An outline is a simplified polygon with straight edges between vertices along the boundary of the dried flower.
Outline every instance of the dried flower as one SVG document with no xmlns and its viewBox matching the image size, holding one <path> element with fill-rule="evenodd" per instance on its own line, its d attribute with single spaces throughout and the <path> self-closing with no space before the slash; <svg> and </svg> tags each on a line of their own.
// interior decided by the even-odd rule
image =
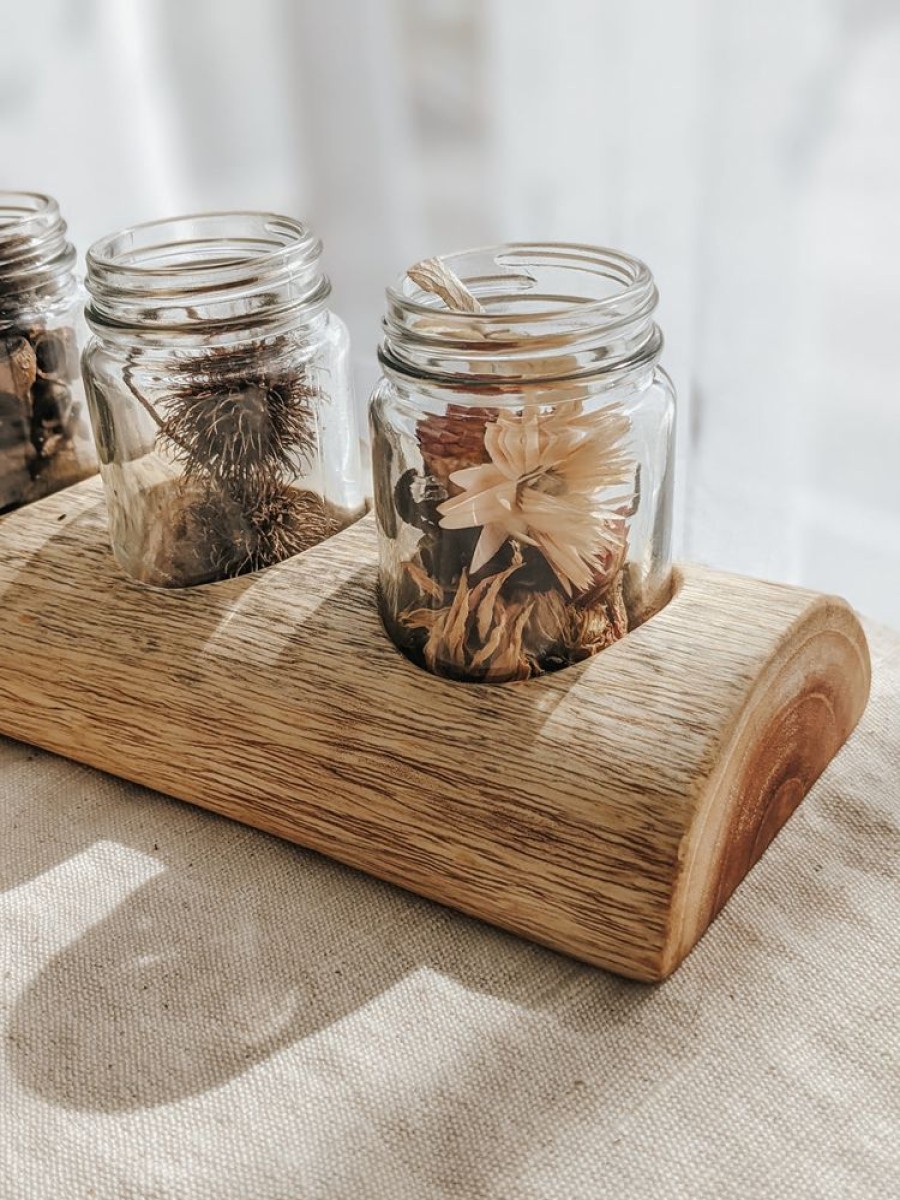
<svg viewBox="0 0 900 1200">
<path fill-rule="evenodd" d="M 417 600 L 399 613 L 398 624 L 405 636 L 422 639 L 413 652 L 432 672 L 452 678 L 489 681 L 523 680 L 586 658 L 614 643 L 629 630 L 622 594 L 622 572 L 615 576 L 603 596 L 590 607 L 573 606 L 556 590 L 533 593 L 528 587 L 516 587 L 516 577 L 525 564 L 520 550 L 516 546 L 510 567 L 485 577 L 473 586 L 468 572 L 463 571 L 455 588 L 445 589 L 415 563 L 404 563 L 406 578 L 418 593 Z"/>
<path fill-rule="evenodd" d="M 407 572 L 421 590 L 423 603 L 399 614 L 399 624 L 412 631 L 424 630 L 427 636 L 421 653 L 426 666 L 435 673 L 453 677 L 498 678 L 528 678 L 534 670 L 522 651 L 520 612 L 509 622 L 506 606 L 500 600 L 500 591 L 504 583 L 522 564 L 521 554 L 516 554 L 510 567 L 472 587 L 467 572 L 463 571 L 448 603 L 442 603 L 445 593 L 428 575 L 413 564 L 405 564 Z M 498 664 L 492 660 L 499 655 Z"/>
<path fill-rule="evenodd" d="M 630 501 L 630 494 L 609 494 L 611 489 L 632 483 L 635 466 L 624 444 L 630 428 L 630 420 L 620 404 L 611 404 L 589 413 L 583 412 L 581 401 L 568 401 L 546 411 L 534 405 L 519 412 L 503 411 L 485 427 L 484 444 L 491 461 L 454 472 L 450 480 L 463 491 L 438 506 L 442 529 L 482 528 L 471 564 L 473 575 L 486 565 L 510 538 L 540 548 L 567 594 L 586 590 L 595 580 L 599 561 L 605 552 L 618 558 L 625 534 L 620 509 Z"/>
</svg>

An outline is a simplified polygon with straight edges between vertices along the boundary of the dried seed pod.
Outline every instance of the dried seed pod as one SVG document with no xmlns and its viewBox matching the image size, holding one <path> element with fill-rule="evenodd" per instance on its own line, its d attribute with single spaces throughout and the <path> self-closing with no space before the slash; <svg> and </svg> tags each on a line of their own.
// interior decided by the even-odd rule
<svg viewBox="0 0 900 1200">
<path fill-rule="evenodd" d="M 21 444 L 28 439 L 28 421 L 27 410 L 18 394 L 10 392 L 0 392 L 0 450 L 4 450 Z"/>
<path fill-rule="evenodd" d="M 45 378 L 37 378 L 32 389 L 32 414 L 35 421 L 48 422 L 58 425 L 63 428 L 67 425 L 74 405 L 71 391 L 65 384 L 53 379 Z"/>
<path fill-rule="evenodd" d="M 505 543 L 491 561 L 479 572 L 479 578 L 498 570 L 503 570 L 519 556 L 522 564 L 505 590 L 511 596 L 518 591 L 541 594 L 549 592 L 562 593 L 563 589 L 558 577 L 543 554 L 535 547 L 521 544 L 513 538 Z"/>
<path fill-rule="evenodd" d="M 496 419 L 497 410 L 449 404 L 445 415 L 430 414 L 418 422 L 416 432 L 426 471 L 441 483 L 451 488 L 450 476 L 456 471 L 490 461 L 484 437 L 487 424 Z"/>
<path fill-rule="evenodd" d="M 33 348 L 25 337 L 11 337 L 6 339 L 5 344 L 0 344 L 0 392 L 16 394 L 23 402 L 27 400 L 36 376 L 36 356 Z"/>
<path fill-rule="evenodd" d="M 18 394 L 10 392 L 0 392 L 0 511 L 19 501 L 30 480 L 29 462 L 34 453 L 28 435 L 28 416 L 22 401 Z"/>
<path fill-rule="evenodd" d="M 67 428 L 71 418 L 73 407 L 71 392 L 66 385 L 55 380 L 38 378 L 32 389 L 31 440 L 38 454 L 43 458 L 50 458 L 57 452 L 66 436 Z"/>
<path fill-rule="evenodd" d="M 447 498 L 447 489 L 431 476 L 423 476 L 412 467 L 399 478 L 394 489 L 394 506 L 398 514 L 404 522 L 425 532 L 432 532 L 438 528 L 439 518 L 437 511 L 437 505 Z"/>
<path fill-rule="evenodd" d="M 317 435 L 315 402 L 318 394 L 300 374 L 278 378 L 234 379 L 225 376 L 219 381 L 199 388 L 187 386 L 166 396 L 159 405 L 164 415 L 159 438 L 169 442 L 187 477 L 210 475 L 227 483 L 248 485 L 251 479 L 273 479 L 281 472 L 298 473 L 315 452 Z"/>
<path fill-rule="evenodd" d="M 32 341 L 39 375 L 60 380 L 70 380 L 77 377 L 79 369 L 77 343 L 74 331 L 68 327 L 61 327 L 57 329 L 35 331 L 32 336 Z"/>
<path fill-rule="evenodd" d="M 270 484 L 251 495 L 235 496 L 224 492 L 209 492 L 196 504 L 195 515 L 199 528 L 203 530 L 202 550 L 216 575 L 232 576 L 270 566 L 306 549 L 327 537 L 338 527 L 335 517 L 317 494 L 280 484 Z"/>
</svg>

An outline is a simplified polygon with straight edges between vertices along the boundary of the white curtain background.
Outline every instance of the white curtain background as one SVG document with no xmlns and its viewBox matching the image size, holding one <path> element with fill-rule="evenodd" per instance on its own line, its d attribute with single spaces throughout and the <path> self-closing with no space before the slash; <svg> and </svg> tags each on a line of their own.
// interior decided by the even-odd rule
<svg viewBox="0 0 900 1200">
<path fill-rule="evenodd" d="M 900 626 L 900 414 L 894 353 L 900 326 L 900 3 L 889 0 L 555 0 L 227 0 L 0 0 L 0 186 L 50 191 L 58 197 L 80 249 L 115 227 L 180 212 L 248 206 L 306 216 L 324 237 L 336 308 L 351 325 L 360 404 L 374 381 L 383 285 L 417 257 L 505 238 L 553 238 L 611 244 L 646 258 L 660 282 L 667 365 L 680 391 L 677 553 L 727 568 L 841 592 L 866 613 Z"/>
</svg>

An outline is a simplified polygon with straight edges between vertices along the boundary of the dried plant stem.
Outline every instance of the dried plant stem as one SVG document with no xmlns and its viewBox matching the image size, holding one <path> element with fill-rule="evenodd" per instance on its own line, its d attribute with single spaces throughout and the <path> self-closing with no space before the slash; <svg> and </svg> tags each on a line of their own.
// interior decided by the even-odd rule
<svg viewBox="0 0 900 1200">
<path fill-rule="evenodd" d="M 126 385 L 133 396 L 161 430 L 164 430 L 165 424 L 164 420 L 137 387 L 133 380 L 133 364 L 129 356 L 123 369 L 123 378 Z M 165 430 L 166 437 L 180 446 L 183 451 L 187 448 L 169 429 Z"/>
<path fill-rule="evenodd" d="M 484 313 L 485 309 L 459 278 L 446 265 L 440 258 L 434 257 L 419 262 L 408 269 L 407 275 L 424 290 L 440 297 L 450 310 L 471 313 Z"/>
</svg>

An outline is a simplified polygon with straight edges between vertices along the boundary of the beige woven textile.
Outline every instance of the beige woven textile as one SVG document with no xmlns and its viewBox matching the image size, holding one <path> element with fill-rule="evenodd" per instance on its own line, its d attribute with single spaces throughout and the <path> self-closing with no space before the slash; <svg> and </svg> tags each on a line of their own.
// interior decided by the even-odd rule
<svg viewBox="0 0 900 1200">
<path fill-rule="evenodd" d="M 900 1197 L 900 636 L 869 628 L 875 671 L 873 698 L 859 729 L 694 953 L 670 982 L 652 989 L 585 967 L 255 832 L 14 743 L 0 741 L 0 1196 L 5 1200 L 429 1200 L 433 1198 L 821 1198 Z"/>
</svg>

